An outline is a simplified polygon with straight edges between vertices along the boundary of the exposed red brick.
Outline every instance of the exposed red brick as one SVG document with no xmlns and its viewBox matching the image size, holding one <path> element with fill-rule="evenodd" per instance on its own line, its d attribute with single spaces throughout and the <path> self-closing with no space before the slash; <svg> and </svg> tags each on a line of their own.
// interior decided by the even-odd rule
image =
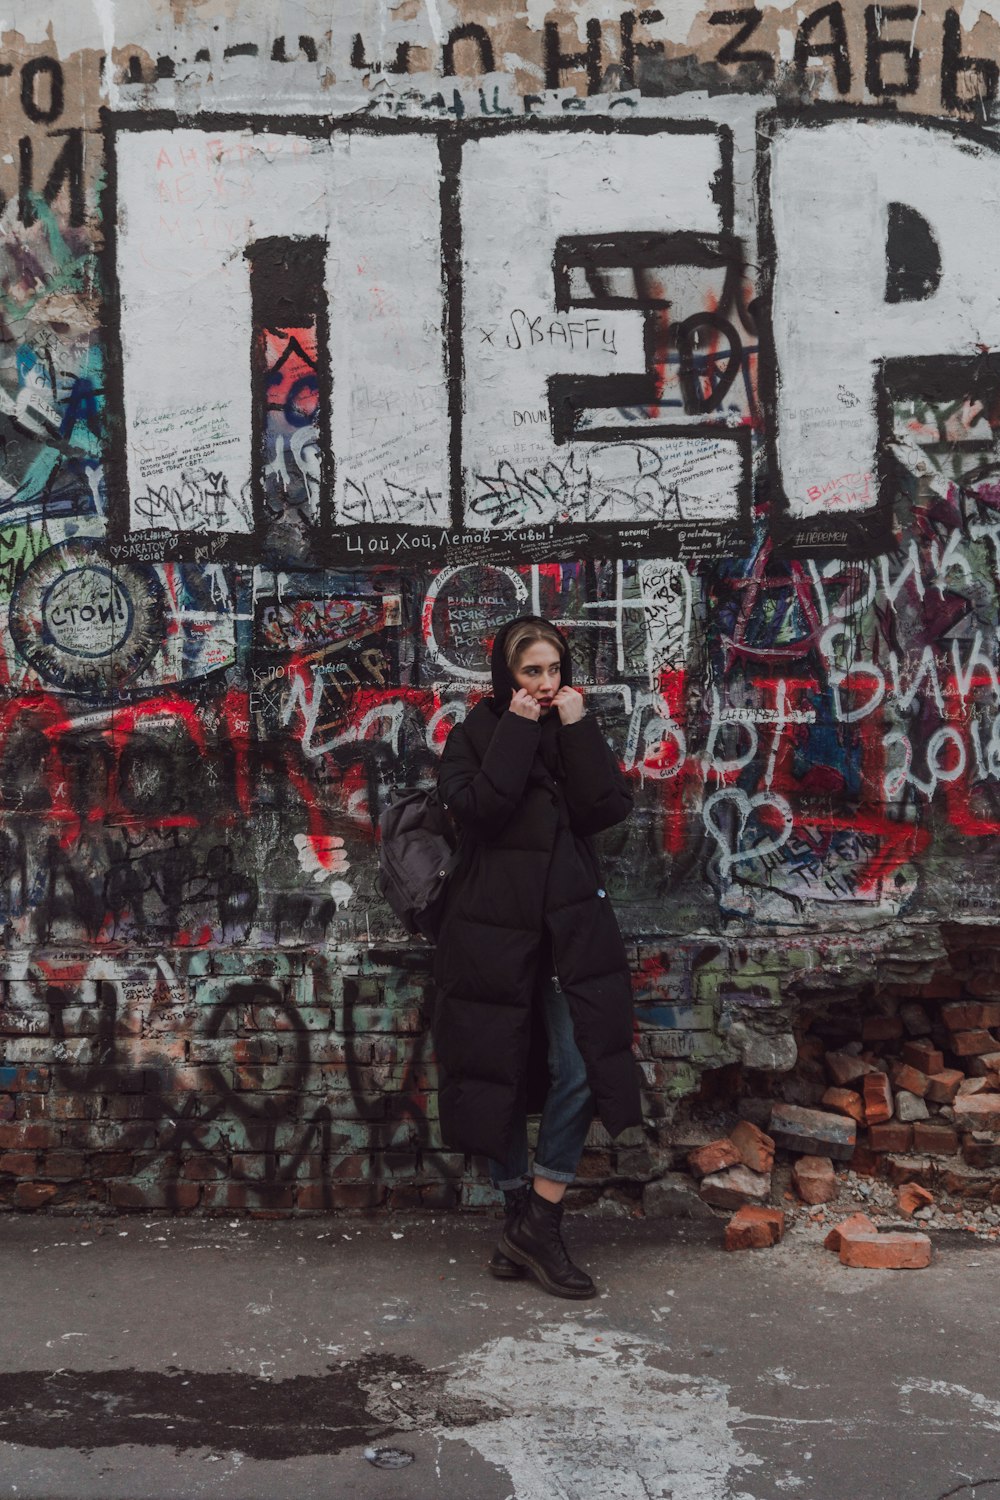
<svg viewBox="0 0 1000 1500">
<path fill-rule="evenodd" d="M 856 1082 L 872 1070 L 871 1066 L 862 1059 L 847 1053 L 837 1052 L 828 1052 L 825 1056 L 825 1062 L 830 1079 L 835 1086 L 843 1087 Z"/>
<path fill-rule="evenodd" d="M 838 1183 L 834 1171 L 832 1161 L 828 1158 L 810 1155 L 804 1155 L 796 1160 L 793 1167 L 792 1178 L 796 1191 L 804 1202 L 811 1204 L 818 1204 L 831 1201 L 838 1195 Z"/>
<path fill-rule="evenodd" d="M 959 1150 L 959 1134 L 953 1127 L 944 1121 L 916 1121 L 913 1125 L 913 1150 L 918 1153 L 946 1156 L 954 1155 Z"/>
<path fill-rule="evenodd" d="M 756 1172 L 769 1173 L 773 1167 L 775 1148 L 774 1140 L 751 1121 L 739 1121 L 731 1133 L 730 1138 L 743 1164 Z"/>
<path fill-rule="evenodd" d="M 984 997 L 988 1001 L 1000 992 L 1000 982 L 997 975 L 987 970 L 986 972 L 974 973 L 965 976 L 964 990 L 967 996 Z M 997 1023 L 984 1021 L 983 1024 L 993 1025 Z"/>
<path fill-rule="evenodd" d="M 869 1127 L 869 1140 L 872 1150 L 879 1152 L 905 1152 L 911 1148 L 913 1137 L 913 1125 L 890 1120 Z"/>
<path fill-rule="evenodd" d="M 739 1164 L 741 1160 L 740 1153 L 733 1141 L 728 1138 L 720 1138 L 690 1152 L 687 1158 L 688 1165 L 695 1176 L 701 1178 L 710 1174 L 722 1171 L 731 1166 Z"/>
<path fill-rule="evenodd" d="M 859 1092 L 845 1088 L 832 1086 L 824 1092 L 820 1101 L 824 1108 L 853 1119 L 857 1124 L 864 1124 L 865 1120 L 864 1100 Z"/>
<path fill-rule="evenodd" d="M 824 1241 L 824 1247 L 835 1252 L 839 1252 L 842 1239 L 845 1235 L 858 1234 L 877 1234 L 877 1226 L 869 1217 L 860 1212 L 856 1212 L 831 1228 Z"/>
<path fill-rule="evenodd" d="M 981 1025 L 988 1028 L 1000 1028 L 1000 1000 L 994 1000 L 981 1003 L 980 1008 L 981 1015 L 980 1020 Z M 1000 981 L 993 977 L 994 995 L 1000 986 Z"/>
<path fill-rule="evenodd" d="M 211 1157 L 206 1155 L 188 1158 L 181 1163 L 180 1174 L 183 1178 L 194 1181 L 214 1180 L 225 1176 L 227 1168 L 224 1161 L 216 1161 Z"/>
<path fill-rule="evenodd" d="M 938 1168 L 925 1157 L 908 1156 L 892 1154 L 885 1160 L 886 1174 L 893 1185 L 897 1186 L 907 1182 L 919 1182 L 926 1186 L 930 1185 Z"/>
<path fill-rule="evenodd" d="M 988 1133 L 970 1131 L 963 1135 L 961 1145 L 962 1156 L 967 1164 L 978 1169 L 1000 1168 L 1000 1138 Z"/>
<path fill-rule="evenodd" d="M 792 1151 L 814 1154 L 823 1154 L 832 1158 L 847 1160 L 853 1155 L 857 1137 L 857 1124 L 846 1116 L 790 1104 L 776 1103 L 772 1108 L 769 1124 L 769 1132 L 779 1146 Z"/>
<path fill-rule="evenodd" d="M 825 1045 L 821 1037 L 813 1035 L 806 1035 L 797 1038 L 797 1048 L 798 1062 L 808 1061 L 814 1063 L 822 1063 L 825 1053 Z"/>
<path fill-rule="evenodd" d="M 843 1236 L 838 1256 L 842 1264 L 850 1267 L 876 1269 L 919 1269 L 930 1265 L 932 1243 L 926 1234 L 901 1232 L 888 1232 L 883 1234 Z"/>
<path fill-rule="evenodd" d="M 768 1248 L 781 1240 L 785 1229 L 785 1215 L 780 1209 L 756 1205 L 745 1205 L 736 1211 L 726 1227 L 724 1245 L 727 1251 L 761 1248 Z"/>
<path fill-rule="evenodd" d="M 42 1092 L 48 1090 L 50 1083 L 50 1068 L 42 1066 L 25 1065 L 18 1068 L 13 1083 L 10 1087 L 10 1091 L 15 1094 L 31 1092 Z"/>
<path fill-rule="evenodd" d="M 147 1211 L 154 1209 L 187 1210 L 196 1207 L 199 1201 L 199 1187 L 198 1183 L 178 1181 L 166 1183 L 114 1182 L 110 1183 L 110 1201 L 113 1206 L 124 1210 Z"/>
<path fill-rule="evenodd" d="M 58 1146 L 61 1142 L 61 1131 L 59 1127 L 46 1123 L 25 1123 L 20 1120 L 9 1124 L 0 1125 L 0 1150 L 7 1148 L 20 1149 L 43 1149 Z"/>
<path fill-rule="evenodd" d="M 929 1205 L 934 1201 L 933 1195 L 930 1190 L 914 1182 L 908 1182 L 896 1187 L 896 1199 L 902 1213 L 908 1217 L 912 1216 L 916 1211 Z"/>
<path fill-rule="evenodd" d="M 59 1192 L 55 1183 L 31 1181 L 33 1182 L 19 1182 L 14 1190 L 13 1202 L 18 1209 L 32 1210 L 41 1207 L 52 1199 Z"/>
<path fill-rule="evenodd" d="M 922 1099 L 926 1094 L 929 1082 L 928 1076 L 911 1065 L 904 1062 L 895 1066 L 892 1073 L 892 1083 L 895 1088 L 909 1093 Z"/>
<path fill-rule="evenodd" d="M 90 1207 L 96 1203 L 105 1203 L 107 1196 L 107 1188 L 104 1182 L 93 1182 L 88 1179 L 58 1184 L 57 1195 L 51 1201 L 61 1208 L 70 1207 Z"/>
<path fill-rule="evenodd" d="M 312 1211 L 321 1210 L 329 1211 L 332 1207 L 332 1188 L 328 1182 L 318 1181 L 312 1181 L 297 1185 L 296 1194 L 296 1204 L 299 1209 Z"/>
<path fill-rule="evenodd" d="M 863 1080 L 863 1089 L 866 1117 L 869 1126 L 890 1120 L 893 1113 L 893 1099 L 888 1076 L 883 1071 L 868 1073 Z"/>
<path fill-rule="evenodd" d="M 421 1185 L 419 1190 L 421 1207 L 424 1211 L 433 1210 L 448 1210 L 456 1208 L 460 1200 L 460 1189 L 456 1183 L 439 1181 Z M 390 1190 L 389 1206 L 392 1207 L 392 1194 L 396 1189 Z"/>
<path fill-rule="evenodd" d="M 953 1032 L 950 1041 L 951 1050 L 959 1057 L 969 1057 L 994 1052 L 997 1048 L 996 1040 L 989 1031 L 980 1029 L 976 1030 L 960 1031 Z"/>
<path fill-rule="evenodd" d="M 858 1175 L 869 1177 L 874 1177 L 878 1175 L 882 1162 L 882 1158 L 880 1154 L 873 1150 L 869 1144 L 864 1142 L 857 1145 L 849 1163 L 850 1168 Z"/>
<path fill-rule="evenodd" d="M 995 1169 L 979 1169 L 964 1165 L 956 1165 L 943 1168 L 941 1175 L 941 1185 L 945 1193 L 957 1198 L 987 1199 L 997 1184 L 997 1175 Z"/>
<path fill-rule="evenodd" d="M 878 1041 L 896 1040 L 902 1037 L 904 1033 L 904 1025 L 899 1016 L 870 1016 L 865 1018 L 862 1024 L 862 1039 L 867 1042 Z"/>
<path fill-rule="evenodd" d="M 949 973 L 934 976 L 929 982 L 912 987 L 912 993 L 919 998 L 926 1000 L 950 1000 L 960 998 L 962 991 L 962 981 L 956 974 Z"/>
<path fill-rule="evenodd" d="M 209 1212 L 240 1212 L 247 1210 L 249 1199 L 245 1184 L 231 1181 L 205 1182 L 201 1187 L 200 1207 Z"/>
<path fill-rule="evenodd" d="M 902 1061 L 928 1076 L 940 1073 L 944 1068 L 944 1055 L 930 1041 L 924 1040 L 906 1041 L 902 1048 Z"/>
<path fill-rule="evenodd" d="M 941 1018 L 950 1032 L 957 1032 L 972 1030 L 983 1026 L 981 1003 L 970 1002 L 954 1003 L 941 1006 Z"/>
<path fill-rule="evenodd" d="M 345 1155 L 337 1160 L 330 1173 L 333 1178 L 338 1179 L 361 1181 L 371 1177 L 372 1166 L 370 1153 L 357 1152 Z M 398 1173 L 401 1168 L 390 1160 L 386 1164 L 387 1168 L 394 1173 Z M 308 1175 L 323 1177 L 325 1173 L 321 1170 Z M 412 1155 L 409 1162 L 413 1171 Z"/>
<path fill-rule="evenodd" d="M 927 1092 L 925 1097 L 930 1101 L 938 1103 L 951 1103 L 954 1099 L 963 1080 L 963 1074 L 958 1069 L 942 1069 L 929 1076 Z"/>
<path fill-rule="evenodd" d="M 294 1207 L 294 1186 L 290 1183 L 266 1182 L 257 1184 L 245 1184 L 247 1191 L 247 1212 L 261 1217 L 276 1216 L 283 1217 Z"/>
<path fill-rule="evenodd" d="M 83 1177 L 86 1171 L 86 1160 L 83 1152 L 71 1151 L 51 1151 L 44 1156 L 44 1173 L 46 1177 L 54 1179 L 73 1180 Z"/>
<path fill-rule="evenodd" d="M 958 1088 L 957 1095 L 962 1096 L 978 1094 L 991 1092 L 989 1078 L 969 1078 L 963 1079 Z"/>
<path fill-rule="evenodd" d="M 420 1187 L 415 1183 L 394 1185 L 389 1191 L 388 1204 L 391 1211 L 396 1212 L 419 1211 L 422 1206 Z"/>
<path fill-rule="evenodd" d="M 37 1152 L 5 1152 L 0 1157 L 0 1173 L 23 1177 L 28 1176 L 33 1176 L 37 1167 Z"/>
<path fill-rule="evenodd" d="M 0 1121 L 9 1121 L 14 1119 L 15 1115 L 15 1096 L 11 1094 L 0 1094 Z"/>
<path fill-rule="evenodd" d="M 129 1176 L 133 1169 L 131 1154 L 127 1152 L 98 1152 L 90 1154 L 87 1160 L 87 1175 L 92 1178 L 125 1177 Z"/>
<path fill-rule="evenodd" d="M 705 1177 L 700 1184 L 699 1191 L 704 1201 L 715 1207 L 730 1209 L 736 1209 L 749 1202 L 761 1202 L 770 1195 L 770 1175 L 757 1173 L 740 1164 Z"/>
<path fill-rule="evenodd" d="M 332 1185 L 332 1204 L 334 1208 L 355 1209 L 362 1210 L 373 1209 L 384 1203 L 387 1195 L 387 1187 L 377 1184 L 360 1184 L 338 1183 Z"/>
<path fill-rule="evenodd" d="M 960 1094 L 956 1097 L 954 1105 L 956 1124 L 980 1130 L 1000 1131 L 1000 1093 L 982 1093 Z"/>
<path fill-rule="evenodd" d="M 33 1093 L 17 1095 L 15 1103 L 15 1119 L 29 1121 L 42 1121 L 56 1118 L 53 1106 L 57 1097 L 49 1093 Z"/>
</svg>

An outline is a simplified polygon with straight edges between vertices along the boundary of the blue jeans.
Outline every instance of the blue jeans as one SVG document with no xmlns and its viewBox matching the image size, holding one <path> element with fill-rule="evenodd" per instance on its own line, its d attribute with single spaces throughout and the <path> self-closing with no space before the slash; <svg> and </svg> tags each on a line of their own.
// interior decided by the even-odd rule
<svg viewBox="0 0 1000 1500">
<path fill-rule="evenodd" d="M 587 1080 L 584 1062 L 576 1044 L 568 1002 L 555 979 L 550 979 L 539 994 L 548 1041 L 548 1063 L 551 1081 L 543 1108 L 532 1174 L 562 1183 L 572 1183 L 594 1113 L 594 1101 Z M 515 1127 L 509 1160 L 505 1163 L 489 1160 L 490 1177 L 495 1187 L 503 1191 L 515 1189 L 528 1178 L 528 1146 L 526 1113 L 522 1114 Z"/>
</svg>

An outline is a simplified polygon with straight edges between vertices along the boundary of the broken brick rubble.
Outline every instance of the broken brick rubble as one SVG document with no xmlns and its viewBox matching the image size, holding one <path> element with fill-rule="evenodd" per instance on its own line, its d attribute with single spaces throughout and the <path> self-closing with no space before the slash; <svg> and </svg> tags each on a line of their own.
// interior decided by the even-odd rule
<svg viewBox="0 0 1000 1500">
<path fill-rule="evenodd" d="M 729 1138 L 720 1138 L 690 1152 L 687 1158 L 688 1164 L 696 1177 L 702 1178 L 710 1174 L 717 1173 L 731 1166 L 739 1164 L 741 1159 L 738 1149 Z"/>
<path fill-rule="evenodd" d="M 893 1110 L 893 1099 L 888 1076 L 881 1070 L 866 1075 L 863 1081 L 863 1089 L 867 1121 L 869 1125 L 885 1122 L 892 1118 Z"/>
<path fill-rule="evenodd" d="M 735 1209 L 751 1202 L 763 1202 L 770 1194 L 771 1179 L 769 1174 L 757 1173 L 741 1164 L 706 1176 L 700 1184 L 699 1190 L 701 1198 L 713 1207 Z"/>
<path fill-rule="evenodd" d="M 830 1158 L 813 1155 L 803 1155 L 797 1159 L 793 1167 L 792 1178 L 796 1191 L 804 1202 L 815 1205 L 833 1200 L 838 1194 L 838 1184 Z"/>
<path fill-rule="evenodd" d="M 751 1121 L 741 1120 L 730 1133 L 730 1139 L 744 1165 L 757 1172 L 770 1173 L 774 1163 L 775 1143 L 773 1139 Z"/>
<path fill-rule="evenodd" d="M 851 1267 L 873 1269 L 920 1269 L 929 1265 L 931 1257 L 931 1241 L 925 1233 L 889 1232 L 872 1235 L 843 1235 L 838 1256 L 842 1264 Z"/>
<path fill-rule="evenodd" d="M 776 1103 L 771 1112 L 769 1132 L 777 1144 L 787 1149 L 812 1154 L 821 1152 L 832 1158 L 847 1160 L 852 1156 L 856 1145 L 857 1127 L 853 1120 L 845 1116 L 790 1104 Z"/>
<path fill-rule="evenodd" d="M 828 1249 L 839 1252 L 843 1234 L 857 1233 L 877 1234 L 877 1227 L 873 1220 L 858 1211 L 831 1228 L 824 1241 L 824 1245 Z"/>
<path fill-rule="evenodd" d="M 780 1209 L 757 1205 L 745 1205 L 736 1211 L 726 1227 L 724 1245 L 728 1251 L 759 1248 L 768 1248 L 781 1240 L 785 1229 L 785 1215 Z"/>
<path fill-rule="evenodd" d="M 919 1184 L 912 1182 L 907 1182 L 899 1186 L 896 1190 L 897 1201 L 901 1211 L 905 1216 L 909 1217 L 919 1210 L 932 1204 L 934 1200 L 932 1192 Z"/>
</svg>

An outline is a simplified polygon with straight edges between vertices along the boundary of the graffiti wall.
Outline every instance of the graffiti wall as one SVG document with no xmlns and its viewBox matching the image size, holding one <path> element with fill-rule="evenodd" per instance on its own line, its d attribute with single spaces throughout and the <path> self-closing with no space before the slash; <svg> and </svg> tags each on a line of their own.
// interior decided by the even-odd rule
<svg viewBox="0 0 1000 1500">
<path fill-rule="evenodd" d="M 357 0 L 335 12 L 297 0 L 114 2 L 98 7 L 18 5 L 0 46 L 0 914 L 3 942 L 0 1198 L 9 1203 L 274 1210 L 486 1201 L 476 1165 L 448 1155 L 437 1136 L 427 953 L 406 943 L 375 889 L 377 819 L 393 786 L 432 782 L 446 735 L 488 687 L 488 653 L 497 624 L 523 610 L 553 617 L 570 637 L 576 679 L 634 788 L 636 815 L 603 840 L 610 887 L 634 959 L 648 1126 L 616 1151 L 594 1133 L 591 1176 L 611 1180 L 656 1170 L 671 1112 L 710 1064 L 787 1069 L 795 1060 L 791 1024 L 804 995 L 902 983 L 947 984 L 955 931 L 994 923 L 1000 874 L 1000 132 L 1000 25 L 991 10 L 830 3 L 802 13 L 779 7 L 480 6 L 461 0 Z"/>
</svg>

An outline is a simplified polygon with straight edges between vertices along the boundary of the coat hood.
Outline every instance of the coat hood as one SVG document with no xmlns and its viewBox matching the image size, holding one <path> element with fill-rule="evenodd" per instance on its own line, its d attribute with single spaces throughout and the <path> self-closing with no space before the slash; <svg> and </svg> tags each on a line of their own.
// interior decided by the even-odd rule
<svg viewBox="0 0 1000 1500">
<path fill-rule="evenodd" d="M 491 654 L 491 670 L 493 694 L 492 700 L 494 710 L 498 713 L 507 710 L 516 687 L 514 680 L 506 661 L 505 647 L 508 634 L 515 626 L 528 622 L 547 626 L 558 635 L 564 647 L 561 676 L 561 686 L 572 685 L 572 663 L 567 641 L 563 633 L 548 620 L 532 615 L 524 615 L 506 622 L 496 634 Z"/>
</svg>

